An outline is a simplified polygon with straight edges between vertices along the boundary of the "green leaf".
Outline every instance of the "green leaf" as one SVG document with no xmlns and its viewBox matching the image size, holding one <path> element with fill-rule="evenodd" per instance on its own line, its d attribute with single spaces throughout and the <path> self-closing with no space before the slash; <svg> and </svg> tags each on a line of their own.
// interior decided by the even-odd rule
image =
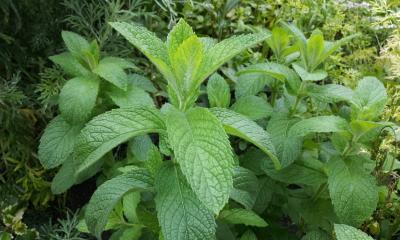
<svg viewBox="0 0 400 240">
<path fill-rule="evenodd" d="M 246 116 L 252 120 L 257 120 L 269 117 L 272 114 L 273 110 L 271 105 L 264 99 L 260 97 L 256 96 L 246 96 L 241 98 L 240 98 L 232 105 L 231 109 L 236 112 Z"/>
<path fill-rule="evenodd" d="M 294 36 L 303 44 L 305 45 L 307 40 L 305 36 L 302 31 L 298 28 L 297 27 L 296 25 L 292 24 L 288 24 L 284 22 L 281 22 L 282 25 L 286 28 L 291 31 Z"/>
<path fill-rule="evenodd" d="M 288 47 L 290 43 L 290 39 L 289 35 L 283 28 L 279 27 L 274 27 L 271 32 L 271 37 L 266 40 L 267 43 L 279 61 L 281 59 L 285 56 L 285 51 L 287 47 Z"/>
<path fill-rule="evenodd" d="M 273 78 L 269 76 L 261 74 L 256 74 L 252 73 L 254 74 L 243 74 L 239 76 L 237 81 L 235 85 L 235 93 L 236 99 L 240 99 L 242 97 L 251 95 L 255 95 L 264 89 L 264 88 L 268 83 L 273 82 Z"/>
<path fill-rule="evenodd" d="M 144 162 L 145 166 L 152 175 L 155 176 L 162 162 L 162 157 L 158 149 L 153 143 L 151 139 L 148 135 L 142 135 L 144 136 L 139 136 L 134 138 L 130 143 L 128 146 L 130 151 L 135 157 L 138 161 Z"/>
<path fill-rule="evenodd" d="M 201 83 L 196 80 L 203 58 L 203 51 L 202 44 L 197 36 L 193 35 L 182 42 L 176 50 L 170 56 L 171 65 L 175 76 L 175 81 L 169 81 L 175 91 L 179 94 L 183 94 L 185 99 L 180 99 L 183 101 L 190 97 L 186 96 L 191 96 Z"/>
<path fill-rule="evenodd" d="M 274 78 L 280 81 L 284 82 L 285 80 L 285 75 L 283 72 L 284 68 L 286 68 L 286 66 L 271 62 L 272 63 L 261 63 L 252 65 L 244 69 L 237 72 L 237 75 L 240 76 L 240 75 L 253 73 L 266 75 Z"/>
<path fill-rule="evenodd" d="M 223 77 L 217 73 L 214 73 L 209 79 L 207 85 L 207 94 L 210 106 L 211 107 L 218 107 L 225 108 L 229 107 L 231 98 L 229 85 L 227 83 Z"/>
<path fill-rule="evenodd" d="M 384 86 L 377 78 L 373 77 L 364 77 L 358 84 L 354 92 L 353 104 L 352 109 L 356 118 L 360 120 L 373 120 L 377 118 L 382 112 L 386 104 L 387 100 L 387 94 Z"/>
<path fill-rule="evenodd" d="M 353 227 L 343 224 L 335 224 L 334 226 L 334 230 L 336 235 L 336 239 L 339 240 L 373 240 L 373 238 L 369 236 L 365 233 Z"/>
<path fill-rule="evenodd" d="M 241 236 L 240 240 L 257 240 L 257 238 L 255 234 L 250 230 L 248 230 Z"/>
<path fill-rule="evenodd" d="M 107 81 L 111 83 L 117 87 L 125 91 L 127 90 L 128 80 L 128 78 L 126 74 L 123 69 L 118 65 L 114 63 L 100 63 L 97 67 L 93 69 L 94 74 L 95 73 Z"/>
<path fill-rule="evenodd" d="M 128 85 L 126 91 L 122 90 L 119 88 L 112 86 L 109 87 L 111 88 L 107 92 L 108 95 L 116 105 L 122 108 L 132 107 L 137 106 L 154 106 L 154 104 L 153 100 L 149 95 L 149 94 L 139 87 L 138 87 L 133 83 L 132 78 L 128 78 Z"/>
<path fill-rule="evenodd" d="M 139 69 L 135 64 L 130 61 L 123 58 L 115 57 L 114 57 L 109 56 L 102 59 L 101 58 L 100 64 L 109 64 L 116 65 L 121 68 L 124 69 L 132 69 L 137 70 Z"/>
<path fill-rule="evenodd" d="M 282 167 L 287 167 L 292 163 L 300 156 L 302 148 L 302 141 L 301 137 L 288 137 L 290 127 L 299 120 L 291 118 L 284 113 L 278 113 L 280 112 L 274 114 L 268 123 L 267 128 L 267 132 L 269 132 L 277 154 L 276 154 L 280 160 Z"/>
<path fill-rule="evenodd" d="M 163 132 L 165 128 L 162 115 L 156 108 L 140 106 L 137 107 L 112 110 L 97 116 L 90 121 L 81 132 L 79 140 L 76 145 L 74 162 L 78 165 L 77 174 L 89 167 L 104 155 L 115 147 L 135 136 L 156 132 Z"/>
<path fill-rule="evenodd" d="M 164 239 L 167 240 L 187 240 L 185 239 L 202 240 L 215 239 L 216 224 L 212 212 L 207 209 L 198 199 L 191 189 L 180 171 L 178 166 L 167 162 L 160 170 L 156 179 L 156 186 L 157 194 L 155 199 L 158 218 L 160 223 Z"/>
<path fill-rule="evenodd" d="M 322 63 L 318 61 L 323 53 L 324 49 L 324 38 L 322 32 L 318 30 L 315 30 L 307 41 L 306 52 L 306 63 L 310 70 L 312 71 Z"/>
<path fill-rule="evenodd" d="M 84 38 L 78 34 L 72 32 L 66 31 L 62 31 L 62 37 L 65 44 L 70 52 L 75 56 L 80 56 L 83 52 L 90 51 L 91 48 L 89 42 Z"/>
<path fill-rule="evenodd" d="M 270 35 L 264 32 L 260 33 L 250 34 L 240 35 L 228 38 L 216 44 L 212 47 L 205 51 L 205 58 L 202 64 L 200 72 L 198 76 L 198 82 L 203 81 L 208 76 L 214 72 L 223 64 L 241 52 L 250 47 L 267 39 Z"/>
<path fill-rule="evenodd" d="M 297 74 L 298 74 L 303 81 L 317 81 L 325 79 L 328 76 L 326 71 L 320 69 L 312 72 L 309 72 L 305 69 L 299 65 L 294 63 L 292 65 Z"/>
<path fill-rule="evenodd" d="M 67 159 L 54 177 L 51 183 L 51 190 L 53 194 L 60 194 L 64 192 L 74 185 L 75 181 L 74 172 L 74 166 L 72 157 L 71 157 Z"/>
<path fill-rule="evenodd" d="M 286 66 L 281 64 L 270 62 L 267 63 L 255 64 L 248 67 L 242 70 L 237 72 L 237 75 L 241 76 L 245 74 L 249 74 L 262 75 L 274 78 L 282 82 L 286 82 L 288 86 L 290 91 L 295 92 L 299 89 L 301 83 L 299 78 L 298 77 L 295 72 Z M 245 83 L 248 84 L 253 84 L 251 83 Z"/>
<path fill-rule="evenodd" d="M 157 90 L 152 82 L 147 78 L 141 75 L 137 74 L 129 74 L 128 77 L 128 82 L 129 82 L 142 89 L 148 92 L 153 93 L 157 92 Z"/>
<path fill-rule="evenodd" d="M 238 166 L 236 166 L 234 170 L 233 181 L 233 185 L 234 187 L 231 192 L 230 197 L 235 201 L 240 203 L 248 209 L 252 209 L 256 200 L 257 192 L 259 188 L 258 184 L 258 180 L 253 172 L 245 168 Z"/>
<path fill-rule="evenodd" d="M 316 84 L 311 83 L 306 86 L 306 88 L 307 94 L 312 97 L 320 101 L 330 103 L 341 101 L 344 101 L 351 102 L 353 98 L 353 90 L 341 85 L 335 84 L 318 85 Z"/>
<path fill-rule="evenodd" d="M 346 120 L 340 117 L 334 116 L 318 116 L 302 120 L 294 124 L 290 129 L 288 135 L 290 137 L 301 137 L 311 133 L 321 133 L 334 132 L 347 131 L 350 129 L 348 124 Z"/>
<path fill-rule="evenodd" d="M 201 201 L 210 209 L 217 214 L 227 202 L 232 188 L 233 182 L 232 178 L 233 172 L 233 158 L 229 140 L 221 124 L 216 117 L 211 114 L 207 109 L 201 108 L 193 108 L 184 113 L 172 108 L 168 113 L 166 123 L 169 141 L 178 162 L 191 187 Z"/>
<path fill-rule="evenodd" d="M 89 231 L 99 238 L 100 237 L 108 218 L 116 203 L 128 192 L 134 190 L 151 190 L 153 185 L 153 180 L 149 174 L 143 169 L 138 169 L 131 172 L 118 176 L 107 181 L 97 188 L 90 200 L 85 211 L 85 218 Z"/>
<path fill-rule="evenodd" d="M 65 120 L 72 124 L 81 124 L 86 122 L 92 115 L 92 111 L 95 106 L 99 89 L 99 80 L 95 77 L 88 76 L 84 77 L 77 77 L 70 80 L 65 84 L 61 90 L 59 97 L 59 107 L 62 115 Z"/>
<path fill-rule="evenodd" d="M 335 211 L 341 222 L 347 224 L 357 227 L 372 214 L 376 207 L 378 202 L 378 194 L 375 180 L 373 176 L 365 172 L 362 168 L 362 162 L 353 160 L 350 166 L 346 165 L 345 162 L 340 159 L 332 159 L 330 164 L 328 166 L 328 175 L 329 173 L 328 181 L 329 191 Z"/>
<path fill-rule="evenodd" d="M 182 43 L 189 38 L 193 36 L 195 36 L 195 34 L 190 26 L 181 18 L 178 22 L 172 29 L 169 33 L 167 39 L 166 46 L 167 44 L 168 53 L 171 58 L 174 54 L 179 48 Z"/>
<path fill-rule="evenodd" d="M 315 230 L 313 231 L 307 232 L 307 234 L 300 239 L 302 240 L 331 240 L 331 237 L 325 232 L 321 230 Z"/>
<path fill-rule="evenodd" d="M 324 51 L 323 53 L 317 61 L 318 62 L 322 63 L 325 59 L 329 57 L 329 56 L 343 45 L 347 43 L 354 38 L 359 36 L 362 34 L 357 33 L 343 38 L 334 42 L 330 42 L 326 41 L 324 43 Z"/>
<path fill-rule="evenodd" d="M 271 141 L 269 134 L 257 124 L 246 117 L 233 111 L 227 109 L 219 108 L 214 108 L 210 110 L 221 122 L 226 132 L 231 135 L 236 136 L 250 142 L 259 148 L 267 154 L 271 159 L 275 167 L 278 169 L 281 167 L 280 163 L 275 153 L 275 149 Z"/>
<path fill-rule="evenodd" d="M 56 167 L 65 162 L 68 158 L 73 150 L 75 142 L 80 131 L 83 126 L 77 125 L 71 125 L 64 120 L 61 116 L 56 116 L 47 126 L 40 140 L 38 151 L 38 155 L 40 162 L 44 168 L 48 169 Z"/>
<path fill-rule="evenodd" d="M 79 61 L 70 53 L 67 52 L 52 56 L 49 57 L 49 59 L 58 65 L 68 74 L 75 77 L 82 76 L 86 75 L 90 73 L 86 68 L 79 63 Z"/>
<path fill-rule="evenodd" d="M 169 82 L 174 79 L 173 73 L 169 66 L 169 57 L 166 46 L 156 35 L 145 28 L 136 24 L 132 24 L 121 22 L 113 22 L 109 24 L 132 44 L 142 52 L 158 69 L 164 76 Z"/>
<path fill-rule="evenodd" d="M 271 178 L 267 177 L 263 177 L 259 179 L 258 180 L 258 188 L 256 192 L 255 198 L 255 202 L 253 207 L 252 210 L 259 214 L 261 214 L 266 210 L 270 203 L 272 199 L 273 193 L 275 189 L 276 184 L 275 183 Z"/>
<path fill-rule="evenodd" d="M 221 211 L 218 218 L 232 224 L 243 224 L 247 226 L 264 227 L 268 226 L 267 222 L 255 213 L 249 210 L 238 208 L 236 209 L 230 209 Z"/>
</svg>

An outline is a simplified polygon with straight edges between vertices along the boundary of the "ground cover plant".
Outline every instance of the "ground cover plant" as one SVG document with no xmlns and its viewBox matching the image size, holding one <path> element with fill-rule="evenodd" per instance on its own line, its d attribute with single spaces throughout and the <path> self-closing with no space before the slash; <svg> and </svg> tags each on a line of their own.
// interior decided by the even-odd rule
<svg viewBox="0 0 400 240">
<path fill-rule="evenodd" d="M 0 65 L 0 239 L 398 239 L 400 227 L 398 142 L 399 138 L 398 49 L 399 4 L 395 1 L 217 1 L 213 0 L 180 2 L 136 0 L 84 1 L 66 0 L 43 7 L 44 1 L 6 1 L 0 4 L 0 12 L 6 15 L 0 19 L 0 42 L 3 67 Z"/>
</svg>

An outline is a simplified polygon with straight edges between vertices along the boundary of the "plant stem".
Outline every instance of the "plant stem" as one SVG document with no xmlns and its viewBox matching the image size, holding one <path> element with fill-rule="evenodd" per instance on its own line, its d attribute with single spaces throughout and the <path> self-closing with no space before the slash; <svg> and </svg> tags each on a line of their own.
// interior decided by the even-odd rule
<svg viewBox="0 0 400 240">
<path fill-rule="evenodd" d="M 303 90 L 303 87 L 304 85 L 302 81 L 301 84 L 299 88 L 298 95 L 297 94 L 295 102 L 293 106 L 290 110 L 290 115 L 293 115 L 296 111 L 299 104 L 302 98 L 302 94 L 301 94 Z"/>
</svg>

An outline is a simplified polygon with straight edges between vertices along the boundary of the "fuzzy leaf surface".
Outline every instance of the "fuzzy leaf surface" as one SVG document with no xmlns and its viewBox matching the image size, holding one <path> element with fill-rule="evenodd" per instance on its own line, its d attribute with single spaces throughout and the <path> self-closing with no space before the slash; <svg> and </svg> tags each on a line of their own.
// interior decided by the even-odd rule
<svg viewBox="0 0 400 240">
<path fill-rule="evenodd" d="M 185 178 L 179 169 L 179 166 L 173 164 L 167 163 L 160 170 L 156 179 L 156 186 L 157 194 L 155 199 L 158 219 L 162 230 L 163 236 L 165 240 L 187 240 L 185 239 L 202 240 L 215 239 L 216 224 L 212 212 L 200 202 L 188 184 Z"/>
<path fill-rule="evenodd" d="M 336 224 L 334 225 L 334 229 L 336 236 L 337 240 L 373 240 L 373 238 L 369 236 L 365 233 L 360 230 L 350 226 L 343 224 Z"/>
<path fill-rule="evenodd" d="M 362 167 L 353 165 L 349 166 L 344 163 L 341 159 L 332 159 L 337 161 L 335 161 L 329 166 L 328 171 L 329 172 L 328 183 L 329 191 L 335 212 L 339 218 L 339 220 L 343 223 L 357 227 L 372 214 L 376 207 L 378 202 L 378 194 L 375 180 L 372 175 L 365 172 Z M 354 163 L 363 164 L 358 161 Z"/>
<path fill-rule="evenodd" d="M 102 114 L 92 119 L 85 127 L 82 131 L 75 149 L 74 162 L 78 167 L 77 174 L 89 167 L 104 155 L 118 145 L 126 141 L 135 136 L 141 135 L 154 132 L 161 132 L 165 130 L 163 118 L 159 110 L 152 107 L 139 106 L 139 107 L 116 109 Z"/>
<path fill-rule="evenodd" d="M 77 77 L 70 80 L 65 84 L 61 90 L 59 97 L 59 107 L 62 115 L 64 119 L 72 124 L 81 124 L 86 122 L 91 116 L 92 110 L 95 106 L 97 97 L 99 90 L 99 80 L 95 77 L 86 76 L 84 77 Z"/>
<path fill-rule="evenodd" d="M 56 167 L 65 162 L 73 151 L 74 145 L 76 141 L 82 126 L 76 125 L 72 125 L 65 121 L 62 116 L 58 116 L 52 120 L 46 128 L 40 140 L 40 143 L 38 151 L 39 159 L 44 168 L 48 169 Z"/>
<path fill-rule="evenodd" d="M 168 113 L 166 123 L 169 141 L 184 175 L 187 179 L 189 184 L 200 200 L 210 209 L 217 214 L 227 202 L 233 185 L 233 158 L 229 140 L 221 124 L 216 117 L 211 114 L 207 109 L 201 108 L 193 108 L 184 113 L 172 108 Z"/>
<path fill-rule="evenodd" d="M 149 173 L 143 169 L 136 169 L 128 173 L 120 175 L 107 181 L 98 187 L 91 198 L 87 206 L 85 213 L 85 218 L 89 231 L 99 238 L 107 222 L 109 216 L 115 205 L 123 196 L 126 193 L 133 190 L 151 190 L 153 186 L 153 180 Z"/>
<path fill-rule="evenodd" d="M 280 167 L 280 163 L 276 156 L 275 149 L 271 141 L 271 139 L 268 133 L 253 121 L 246 117 L 242 115 L 231 110 L 220 108 L 213 108 L 209 110 L 221 121 L 221 122 L 224 127 L 226 132 L 231 135 L 236 136 L 250 142 L 259 148 L 263 151 L 272 159 L 274 165 L 278 170 Z"/>
<path fill-rule="evenodd" d="M 256 214 L 253 211 L 240 208 L 235 208 L 237 209 L 232 209 L 224 210 L 219 214 L 219 218 L 232 224 L 243 224 L 247 226 L 264 227 L 268 226 L 267 222 Z"/>
</svg>

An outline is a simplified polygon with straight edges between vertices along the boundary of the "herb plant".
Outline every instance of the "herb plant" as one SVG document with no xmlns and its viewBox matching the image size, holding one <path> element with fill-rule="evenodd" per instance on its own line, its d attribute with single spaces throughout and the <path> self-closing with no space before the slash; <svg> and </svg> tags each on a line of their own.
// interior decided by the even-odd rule
<svg viewBox="0 0 400 240">
<path fill-rule="evenodd" d="M 236 36 L 217 42 L 210 38 L 197 36 L 182 18 L 170 32 L 165 42 L 142 26 L 121 22 L 114 22 L 109 24 L 146 56 L 156 67 L 167 83 L 166 87 L 161 86 L 163 99 L 155 104 L 146 92 L 148 84 L 136 77 L 132 82 L 123 69 L 135 67 L 124 59 L 109 57 L 101 58 L 95 42 L 90 43 L 76 34 L 63 32 L 63 37 L 70 52 L 51 58 L 76 78 L 67 82 L 61 92 L 59 102 L 61 114 L 48 126 L 41 140 L 40 156 L 42 164 L 49 168 L 64 164 L 53 181 L 53 191 L 59 193 L 99 172 L 107 171 L 110 178 L 98 187 L 85 209 L 85 222 L 79 227 L 83 231 L 88 231 L 100 238 L 104 230 L 114 229 L 113 238 L 146 236 L 150 239 L 255 239 L 259 238 L 283 239 L 333 239 L 372 239 L 358 229 L 373 215 L 382 194 L 387 198 L 397 198 L 389 191 L 381 191 L 379 176 L 392 173 L 394 164 L 376 164 L 372 150 L 376 139 L 391 123 L 378 121 L 387 100 L 386 90 L 382 83 L 374 77 L 364 77 L 354 90 L 337 84 L 323 84 L 329 76 L 323 67 L 324 62 L 333 52 L 358 35 L 353 35 L 334 42 L 325 41 L 321 32 L 315 30 L 308 39 L 293 25 L 284 24 L 270 33 L 263 32 Z M 239 53 L 263 41 L 273 50 L 275 62 L 266 62 L 248 66 L 237 71 L 233 87 L 235 95 L 231 97 L 231 87 L 224 77 L 214 72 Z M 278 225 L 284 217 L 296 226 L 293 232 Z M 113 149 L 119 153 L 126 151 L 123 161 L 114 161 Z M 267 227 L 268 231 L 258 230 Z"/>
</svg>

